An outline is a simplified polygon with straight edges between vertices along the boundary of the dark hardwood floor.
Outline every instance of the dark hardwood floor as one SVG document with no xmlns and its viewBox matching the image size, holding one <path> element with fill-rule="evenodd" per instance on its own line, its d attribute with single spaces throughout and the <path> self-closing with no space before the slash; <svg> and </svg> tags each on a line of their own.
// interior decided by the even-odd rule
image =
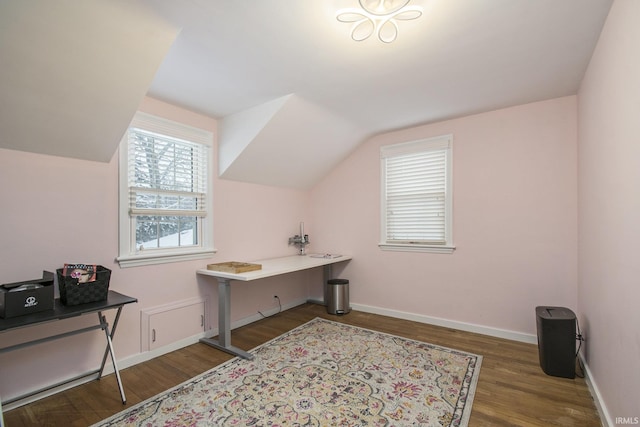
<svg viewBox="0 0 640 427">
<path fill-rule="evenodd" d="M 569 379 L 546 376 L 539 365 L 536 345 L 522 343 L 356 311 L 344 316 L 330 316 L 322 305 L 305 304 L 251 324 L 233 331 L 233 345 L 249 350 L 316 317 L 320 317 L 482 355 L 483 361 L 469 426 L 571 426 L 588 427 L 601 425 L 594 403 L 584 379 Z M 123 370 L 121 374 L 127 397 L 126 406 L 121 403 L 113 374 L 27 405 L 8 411 L 4 415 L 6 427 L 59 426 L 88 426 L 138 403 L 213 367 L 231 358 L 228 354 L 203 344 L 198 343 Z"/>
</svg>

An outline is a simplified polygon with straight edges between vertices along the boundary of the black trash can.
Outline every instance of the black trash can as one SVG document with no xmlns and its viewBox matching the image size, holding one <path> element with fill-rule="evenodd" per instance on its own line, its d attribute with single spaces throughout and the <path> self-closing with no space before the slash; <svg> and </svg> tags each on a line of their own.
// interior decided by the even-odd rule
<svg viewBox="0 0 640 427">
<path fill-rule="evenodd" d="M 349 305 L 349 280 L 343 279 L 331 279 L 327 281 L 327 288 L 328 286 L 327 294 L 328 298 L 327 305 L 327 312 L 330 314 L 341 315 L 349 313 L 351 309 Z"/>
<path fill-rule="evenodd" d="M 538 341 L 538 345 L 540 364 L 544 372 L 549 375 L 573 379 L 575 377 L 576 355 L 576 316 L 570 309 L 563 307 L 552 307 L 538 306 L 536 309 L 536 317 Z"/>
</svg>

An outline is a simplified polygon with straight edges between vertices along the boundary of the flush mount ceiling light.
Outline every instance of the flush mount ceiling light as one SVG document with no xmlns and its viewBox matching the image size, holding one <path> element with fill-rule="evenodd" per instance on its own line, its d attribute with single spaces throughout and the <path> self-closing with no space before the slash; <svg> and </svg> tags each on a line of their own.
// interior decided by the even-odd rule
<svg viewBox="0 0 640 427">
<path fill-rule="evenodd" d="M 423 12 L 422 8 L 418 6 L 409 6 L 408 3 L 412 0 L 358 0 L 361 8 L 349 8 L 338 11 L 337 20 L 341 22 L 353 24 L 351 31 L 351 36 L 354 41 L 362 41 L 367 39 L 375 33 L 380 41 L 387 43 L 391 43 L 397 38 L 398 32 L 398 21 L 414 20 L 420 17 Z"/>
</svg>

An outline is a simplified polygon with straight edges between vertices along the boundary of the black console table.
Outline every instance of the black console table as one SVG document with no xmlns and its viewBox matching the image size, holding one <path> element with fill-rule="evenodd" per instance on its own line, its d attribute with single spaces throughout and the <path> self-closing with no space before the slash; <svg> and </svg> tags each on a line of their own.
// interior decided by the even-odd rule
<svg viewBox="0 0 640 427">
<path fill-rule="evenodd" d="M 107 300 L 73 306 L 64 306 L 59 299 L 54 300 L 54 309 L 26 315 L 4 319 L 0 318 L 0 332 L 7 331 L 54 321 L 66 319 L 90 313 L 97 313 L 98 323 L 94 325 L 73 330 L 63 333 L 6 347 L 0 348 L 0 353 L 7 352 L 77 334 L 99 329 L 104 331 L 107 342 L 102 362 L 99 369 L 54 385 L 5 401 L 5 404 L 23 399 L 85 377 L 93 376 L 97 379 L 101 377 L 108 357 L 110 355 L 123 404 L 127 403 L 115 356 L 112 342 L 123 306 L 128 304 L 137 302 L 137 299 L 109 290 Z M 111 309 L 118 309 L 111 329 L 102 312 Z"/>
</svg>

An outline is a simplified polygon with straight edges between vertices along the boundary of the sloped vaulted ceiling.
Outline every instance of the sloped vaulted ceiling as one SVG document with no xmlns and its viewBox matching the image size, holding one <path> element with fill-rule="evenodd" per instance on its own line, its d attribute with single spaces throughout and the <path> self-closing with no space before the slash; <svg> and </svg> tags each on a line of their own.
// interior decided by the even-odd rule
<svg viewBox="0 0 640 427">
<path fill-rule="evenodd" d="M 358 0 L 179 0 L 139 0 L 182 29 L 155 77 L 149 95 L 222 119 L 219 136 L 221 173 L 224 178 L 288 187 L 309 188 L 367 137 L 388 131 L 576 93 L 612 1 L 607 0 L 410 0 L 410 4 L 423 7 L 426 13 L 418 20 L 399 22 L 399 39 L 388 45 L 373 37 L 359 43 L 349 37 L 350 25 L 337 21 L 336 14 L 339 9 L 358 7 Z"/>
<path fill-rule="evenodd" d="M 158 16 L 136 7 L 134 2 L 90 0 L 85 1 L 63 0 L 48 1 L 18 0 L 0 1 L 0 57 L 2 62 L 0 76 L 0 147 L 103 162 L 110 162 L 130 121 L 148 89 L 158 68 L 178 33 L 177 29 Z"/>
<path fill-rule="evenodd" d="M 356 0 L 0 0 L 0 147 L 109 162 L 144 94 L 220 120 L 219 161 L 222 178 L 288 187 L 308 189 L 367 137 L 388 131 L 576 93 L 613 0 L 410 0 L 412 5 L 424 7 L 425 13 L 419 20 L 400 22 L 398 40 L 388 45 L 373 37 L 358 43 L 349 37 L 350 26 L 336 19 L 337 10 L 359 6 Z"/>
<path fill-rule="evenodd" d="M 333 113 L 294 94 L 290 94 L 275 100 L 226 117 L 222 121 L 220 132 L 219 165 L 221 177 L 235 180 L 261 183 L 266 185 L 305 189 L 310 188 L 324 176 L 360 142 L 363 133 L 352 124 Z"/>
</svg>

